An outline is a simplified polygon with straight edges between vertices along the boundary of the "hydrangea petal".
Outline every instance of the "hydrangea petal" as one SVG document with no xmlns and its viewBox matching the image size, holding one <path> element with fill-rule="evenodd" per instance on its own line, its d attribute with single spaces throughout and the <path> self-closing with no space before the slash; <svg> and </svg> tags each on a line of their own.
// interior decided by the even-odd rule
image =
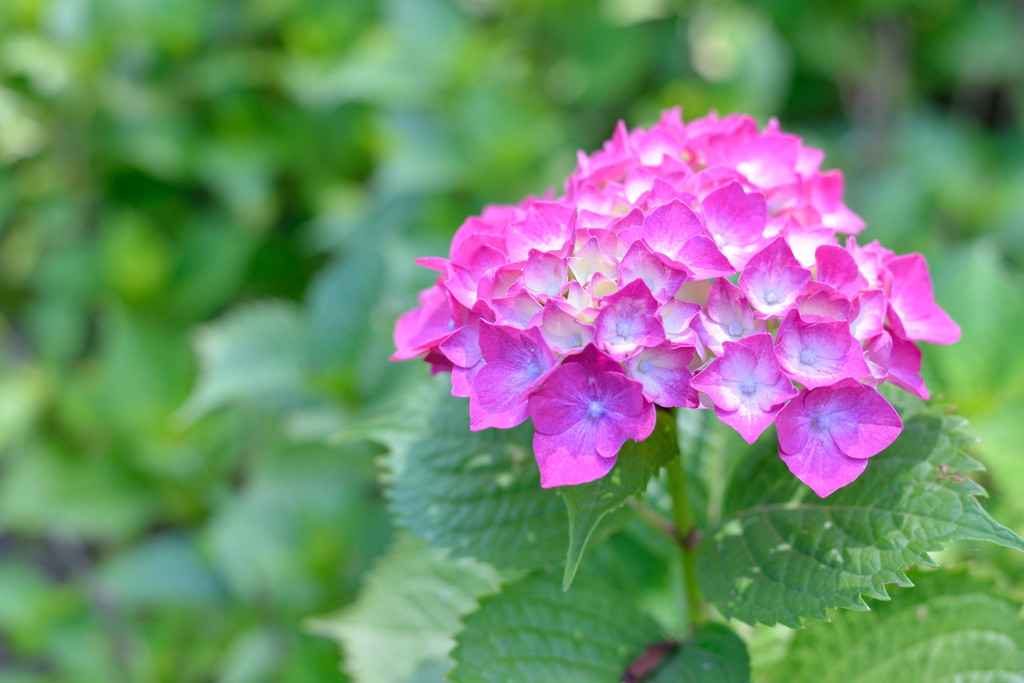
<svg viewBox="0 0 1024 683">
<path fill-rule="evenodd" d="M 793 255 L 784 238 L 778 237 L 767 247 L 751 258 L 738 280 L 738 285 L 760 316 L 765 317 L 781 316 L 795 304 L 797 298 L 811 277 L 811 272 L 801 267 Z"/>
<path fill-rule="evenodd" d="M 639 348 L 656 346 L 666 339 L 661 319 L 657 314 L 658 304 L 643 281 L 638 279 L 628 284 L 618 292 L 604 298 L 595 322 L 597 346 L 619 362 Z"/>
</svg>

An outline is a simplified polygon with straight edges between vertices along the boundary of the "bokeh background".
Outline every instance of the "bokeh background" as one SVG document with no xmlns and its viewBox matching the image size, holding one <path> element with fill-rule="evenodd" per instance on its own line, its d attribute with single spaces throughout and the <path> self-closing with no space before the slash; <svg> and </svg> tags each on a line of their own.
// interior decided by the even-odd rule
<svg viewBox="0 0 1024 683">
<path fill-rule="evenodd" d="M 336 439 L 350 425 L 399 399 L 427 374 L 424 364 L 389 365 L 391 324 L 432 276 L 411 263 L 414 255 L 441 254 L 457 225 L 488 202 L 507 202 L 560 185 L 579 149 L 597 148 L 621 117 L 632 126 L 652 123 L 661 108 L 681 104 L 688 120 L 714 108 L 771 117 L 828 152 L 826 165 L 846 172 L 849 203 L 870 225 L 864 235 L 900 252 L 922 251 L 931 261 L 938 300 L 965 329 L 960 344 L 926 349 L 926 380 L 972 420 L 996 518 L 1024 532 L 1024 4 L 1007 0 L 843 0 L 766 2 L 663 0 L 4 0 L 0 4 L 0 682 L 341 682 L 336 643 L 307 634 L 303 620 L 350 604 L 366 571 L 392 534 L 373 463 L 379 447 Z M 1024 562 L 1010 553 L 989 549 L 951 553 L 1021 595 Z"/>
</svg>

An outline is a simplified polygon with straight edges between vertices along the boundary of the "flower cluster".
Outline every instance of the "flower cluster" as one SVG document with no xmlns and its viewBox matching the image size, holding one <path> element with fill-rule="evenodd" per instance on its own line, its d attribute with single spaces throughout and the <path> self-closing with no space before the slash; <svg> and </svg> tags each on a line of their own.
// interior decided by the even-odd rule
<svg viewBox="0 0 1024 683">
<path fill-rule="evenodd" d="M 953 343 L 960 329 L 934 301 L 926 262 L 920 254 L 898 256 L 874 242 L 862 246 L 854 239 L 864 222 L 843 204 L 843 179 L 839 171 L 820 171 L 823 153 L 780 131 L 774 119 L 762 132 L 749 116 L 709 116 L 684 125 L 676 108 L 649 129 L 628 131 L 621 121 L 612 139 L 593 155 L 581 154 L 562 197 L 528 198 L 516 206 L 490 206 L 463 224 L 452 240 L 450 258 L 424 258 L 417 262 L 440 273 L 435 285 L 420 293 L 420 306 L 401 317 L 395 328 L 396 361 L 424 355 L 436 371 L 451 371 L 453 395 L 470 397 L 471 429 L 513 427 L 531 416 L 535 428 L 534 449 L 545 487 L 584 483 L 607 474 L 625 440 L 645 440 L 655 425 L 655 406 L 712 409 L 751 443 L 773 422 L 777 425 L 780 455 L 793 473 L 823 497 L 857 478 L 869 458 L 889 445 L 903 428 L 899 416 L 875 389 L 886 381 L 927 399 L 917 341 Z"/>
</svg>

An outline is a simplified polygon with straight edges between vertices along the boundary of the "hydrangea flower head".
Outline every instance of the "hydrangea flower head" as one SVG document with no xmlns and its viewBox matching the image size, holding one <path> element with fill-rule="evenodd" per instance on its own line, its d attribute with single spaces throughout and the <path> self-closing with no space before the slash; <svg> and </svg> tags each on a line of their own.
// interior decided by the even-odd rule
<svg viewBox="0 0 1024 683">
<path fill-rule="evenodd" d="M 417 260 L 439 274 L 434 285 L 420 293 L 418 307 L 399 318 L 395 328 L 396 361 L 424 357 L 435 372 L 451 372 L 453 394 L 470 398 L 471 429 L 508 428 L 533 418 L 535 453 L 544 487 L 580 484 L 609 473 L 624 442 L 645 440 L 653 430 L 656 408 L 710 409 L 751 443 L 774 422 L 778 432 L 780 456 L 798 478 L 823 497 L 854 480 L 865 469 L 868 458 L 886 448 L 903 428 L 897 413 L 875 389 L 886 381 L 927 400 L 917 342 L 954 343 L 961 330 L 935 302 L 926 260 L 918 254 L 898 256 L 875 242 L 861 246 L 855 237 L 865 223 L 843 203 L 843 174 L 819 169 L 825 155 L 771 123 L 761 130 L 750 116 L 712 114 L 685 124 L 675 108 L 650 128 L 630 130 L 620 122 L 611 140 L 593 154 L 582 153 L 562 192 L 508 206 L 488 206 L 456 231 L 448 257 Z"/>
</svg>

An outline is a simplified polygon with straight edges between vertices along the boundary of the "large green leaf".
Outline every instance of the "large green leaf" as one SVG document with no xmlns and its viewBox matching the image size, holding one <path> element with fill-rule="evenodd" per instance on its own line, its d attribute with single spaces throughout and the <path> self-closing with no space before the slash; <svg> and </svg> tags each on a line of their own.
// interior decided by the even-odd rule
<svg viewBox="0 0 1024 683">
<path fill-rule="evenodd" d="M 994 521 L 975 499 L 985 491 L 963 474 L 981 467 L 961 449 L 971 438 L 962 433 L 963 420 L 939 414 L 936 409 L 914 408 L 904 412 L 904 431 L 893 445 L 871 459 L 866 471 L 856 482 L 821 500 L 806 488 L 785 483 L 793 477 L 769 450 L 754 449 L 753 461 L 741 467 L 727 497 L 729 515 L 718 529 L 705 537 L 698 549 L 697 566 L 701 591 L 724 615 L 745 621 L 797 626 L 826 617 L 826 609 L 838 607 L 862 610 L 867 608 L 862 596 L 886 599 L 885 584 L 910 585 L 903 571 L 915 565 L 933 566 L 928 554 L 958 539 L 988 541 L 1024 551 L 1024 539 Z"/>
<path fill-rule="evenodd" d="M 458 617 L 474 608 L 478 597 L 497 589 L 501 576 L 491 567 L 468 558 L 449 559 L 447 551 L 429 548 L 421 541 L 402 536 L 394 545 L 387 556 L 374 568 L 358 601 L 336 615 L 313 620 L 308 625 L 313 632 L 336 639 L 346 652 L 345 667 L 356 683 L 400 683 L 425 670 L 444 668 L 445 659 L 453 644 L 452 637 L 458 627 Z"/>
<path fill-rule="evenodd" d="M 532 430 L 528 424 L 507 430 L 490 429 L 471 433 L 467 400 L 452 397 L 441 383 L 435 383 L 432 391 L 422 394 L 420 409 L 434 407 L 428 423 L 415 440 L 409 441 L 407 431 L 397 440 L 388 460 L 391 484 L 389 495 L 399 523 L 434 546 L 450 548 L 454 556 L 472 556 L 500 567 L 536 568 L 557 564 L 564 560 L 569 527 L 562 502 L 554 490 L 541 488 L 532 449 Z"/>
<path fill-rule="evenodd" d="M 563 487 L 559 490 L 567 506 L 569 517 L 569 544 L 562 590 L 568 590 L 578 569 L 585 547 L 602 519 L 607 515 L 622 506 L 630 497 L 644 492 L 652 476 L 656 475 L 661 467 L 679 455 L 675 417 L 670 412 L 658 411 L 657 424 L 651 436 L 642 442 L 627 442 L 620 452 L 613 470 L 605 477 L 587 484 Z"/>
<path fill-rule="evenodd" d="M 309 335 L 306 321 L 300 311 L 290 301 L 259 301 L 243 305 L 201 330 L 197 336 L 195 344 L 200 366 L 200 373 L 193 392 L 175 416 L 186 426 L 213 410 L 233 401 L 246 400 L 276 404 L 304 395 L 303 379 L 309 363 Z"/>
<path fill-rule="evenodd" d="M 936 573 L 914 575 L 918 586 L 912 590 L 895 590 L 891 602 L 873 604 L 871 612 L 835 614 L 833 623 L 807 629 L 796 634 L 787 657 L 759 679 L 772 683 L 873 683 L 877 681 L 897 681 L 901 683 L 1024 683 L 1024 625 L 1018 613 L 1019 607 L 994 594 L 988 586 L 959 577 Z"/>
<path fill-rule="evenodd" d="M 607 585 L 587 575 L 580 575 L 571 593 L 563 593 L 554 576 L 535 574 L 505 586 L 501 593 L 481 600 L 480 609 L 464 619 L 465 629 L 456 636 L 457 645 L 451 656 L 457 663 L 448 678 L 457 683 L 554 683 L 617 682 L 633 660 L 644 652 L 646 646 L 666 640 L 658 627 L 631 602 L 623 598 Z"/>
<path fill-rule="evenodd" d="M 716 623 L 708 623 L 698 629 L 691 640 L 680 644 L 678 650 L 665 660 L 661 666 L 643 683 L 750 683 L 750 665 L 745 643 L 727 626 Z"/>
</svg>

